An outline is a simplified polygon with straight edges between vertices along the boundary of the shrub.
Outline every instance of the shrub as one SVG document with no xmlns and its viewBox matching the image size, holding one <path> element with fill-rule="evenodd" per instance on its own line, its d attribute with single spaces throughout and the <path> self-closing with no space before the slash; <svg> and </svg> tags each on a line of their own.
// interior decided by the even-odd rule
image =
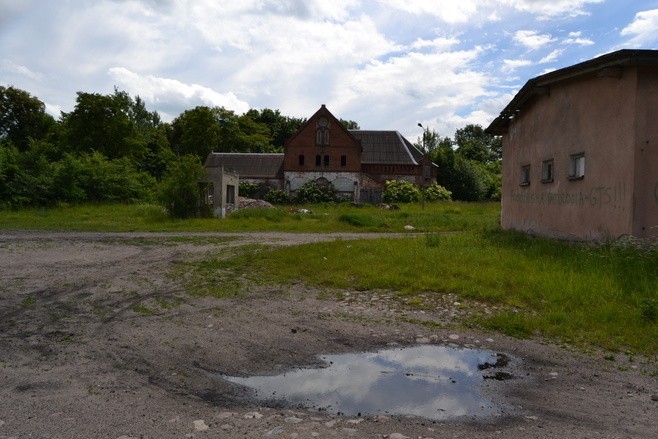
<svg viewBox="0 0 658 439">
<path fill-rule="evenodd" d="M 415 202 L 420 201 L 422 193 L 418 186 L 410 182 L 402 180 L 390 180 L 385 182 L 385 188 L 383 194 L 383 202 Z"/>
<path fill-rule="evenodd" d="M 319 185 L 313 181 L 309 181 L 300 187 L 296 192 L 294 200 L 297 203 L 304 204 L 308 203 L 313 204 L 336 201 L 336 192 L 334 187 L 330 184 L 326 186 Z"/>
<path fill-rule="evenodd" d="M 451 195 L 452 193 L 442 186 L 434 182 L 432 185 L 423 189 L 423 193 L 425 201 L 447 201 L 451 200 Z"/>
<path fill-rule="evenodd" d="M 255 183 L 246 181 L 241 181 L 239 184 L 239 192 L 240 196 L 247 198 L 252 198 L 256 195 L 259 190 L 259 185 Z"/>
<path fill-rule="evenodd" d="M 272 188 L 264 195 L 264 200 L 272 204 L 285 204 L 289 203 L 289 198 L 285 191 L 280 189 Z"/>
<path fill-rule="evenodd" d="M 196 156 L 187 155 L 181 157 L 178 162 L 174 162 L 168 170 L 159 187 L 157 197 L 159 202 L 167 209 L 170 216 L 177 218 L 187 218 L 199 216 L 199 208 L 200 192 L 199 183 L 206 172 Z"/>
</svg>

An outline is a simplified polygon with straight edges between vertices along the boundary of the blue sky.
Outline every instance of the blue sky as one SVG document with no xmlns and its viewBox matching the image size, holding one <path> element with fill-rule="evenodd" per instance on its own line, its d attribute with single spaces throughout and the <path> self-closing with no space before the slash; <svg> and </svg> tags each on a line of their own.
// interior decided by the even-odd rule
<svg viewBox="0 0 658 439">
<path fill-rule="evenodd" d="M 487 126 L 526 81 L 538 75 L 624 48 L 658 49 L 658 0 L 331 0 L 0 0 L 0 84 L 24 89 L 45 102 L 49 112 L 55 116 L 73 110 L 77 91 L 111 94 L 114 87 L 142 97 L 150 110 L 157 110 L 167 122 L 185 110 L 199 105 L 222 106 L 241 113 L 250 108 L 278 108 L 285 116 L 308 117 L 323 103 L 338 117 L 357 121 L 363 129 L 396 129 L 414 141 L 421 133 L 418 122 L 448 137 L 470 122 Z"/>
</svg>

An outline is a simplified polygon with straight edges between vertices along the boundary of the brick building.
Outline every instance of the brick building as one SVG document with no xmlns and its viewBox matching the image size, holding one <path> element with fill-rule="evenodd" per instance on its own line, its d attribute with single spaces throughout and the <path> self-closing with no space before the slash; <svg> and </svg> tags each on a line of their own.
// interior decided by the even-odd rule
<svg viewBox="0 0 658 439">
<path fill-rule="evenodd" d="M 331 184 L 343 198 L 359 202 L 380 202 L 385 180 L 406 180 L 425 187 L 436 181 L 438 169 L 435 164 L 397 131 L 380 131 L 348 130 L 323 104 L 286 143 L 283 154 L 237 154 L 211 153 L 206 160 L 206 167 L 222 166 L 238 171 L 240 179 L 284 189 L 291 197 L 304 184 L 312 180 L 322 185 Z"/>
</svg>

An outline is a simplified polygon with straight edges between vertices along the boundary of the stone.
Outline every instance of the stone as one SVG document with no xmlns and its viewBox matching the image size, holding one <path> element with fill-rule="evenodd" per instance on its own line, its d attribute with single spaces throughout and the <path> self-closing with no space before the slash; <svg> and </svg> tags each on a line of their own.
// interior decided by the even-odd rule
<svg viewBox="0 0 658 439">
<path fill-rule="evenodd" d="M 197 431 L 206 431 L 210 428 L 209 427 L 205 422 L 204 420 L 195 420 L 194 422 L 193 420 L 194 428 Z"/>
<path fill-rule="evenodd" d="M 455 340 L 459 339 L 459 335 L 455 334 L 451 334 L 447 337 L 451 340 Z"/>
<path fill-rule="evenodd" d="M 244 415 L 244 418 L 249 419 L 260 419 L 264 416 L 261 413 L 257 412 L 249 412 Z"/>
<path fill-rule="evenodd" d="M 651 400 L 657 402 L 658 402 L 658 394 L 654 394 L 653 396 L 652 394 Z M 2 425 L 1 423 L 0 426 Z"/>
<path fill-rule="evenodd" d="M 236 415 L 238 413 L 232 412 L 221 412 L 215 416 L 219 419 L 227 419 Z"/>
<path fill-rule="evenodd" d="M 388 436 L 389 439 L 409 439 L 409 437 L 402 435 L 404 434 L 398 433 L 393 433 Z"/>
<path fill-rule="evenodd" d="M 287 417 L 286 419 L 285 417 L 285 422 L 288 423 L 293 424 L 297 424 L 303 422 L 303 419 L 296 417 Z"/>
<path fill-rule="evenodd" d="M 264 434 L 264 437 L 271 437 L 279 435 L 283 433 L 284 431 L 283 427 L 282 426 L 278 426 L 268 431 Z"/>
</svg>

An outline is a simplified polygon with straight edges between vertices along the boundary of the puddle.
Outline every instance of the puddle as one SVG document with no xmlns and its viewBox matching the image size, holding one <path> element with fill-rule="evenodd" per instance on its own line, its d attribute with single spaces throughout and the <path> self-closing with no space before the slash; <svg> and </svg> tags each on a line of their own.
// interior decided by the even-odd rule
<svg viewBox="0 0 658 439">
<path fill-rule="evenodd" d="M 233 377 L 221 375 L 222 379 L 251 388 L 261 403 L 281 403 L 291 406 L 301 406 L 331 413 L 349 416 L 414 415 L 435 420 L 444 420 L 464 416 L 483 418 L 498 413 L 502 410 L 478 391 L 485 379 L 510 379 L 511 374 L 492 370 L 507 366 L 508 357 L 489 351 L 425 345 L 414 347 L 391 349 L 371 353 L 324 355 L 319 357 L 326 363 L 326 367 L 313 369 L 298 369 L 274 376 Z"/>
</svg>

